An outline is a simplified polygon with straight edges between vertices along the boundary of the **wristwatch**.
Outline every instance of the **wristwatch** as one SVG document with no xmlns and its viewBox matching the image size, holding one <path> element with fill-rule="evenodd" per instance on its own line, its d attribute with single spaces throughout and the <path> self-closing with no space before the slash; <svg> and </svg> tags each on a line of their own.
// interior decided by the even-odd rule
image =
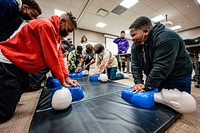
<svg viewBox="0 0 200 133">
<path fill-rule="evenodd" d="M 156 89 L 153 87 L 149 87 L 145 86 L 144 90 L 147 92 L 147 91 L 151 91 Z"/>
</svg>

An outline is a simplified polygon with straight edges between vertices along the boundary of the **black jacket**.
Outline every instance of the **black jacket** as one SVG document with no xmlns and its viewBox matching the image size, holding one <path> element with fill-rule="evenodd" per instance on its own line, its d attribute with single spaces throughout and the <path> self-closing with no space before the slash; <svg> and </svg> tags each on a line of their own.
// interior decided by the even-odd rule
<svg viewBox="0 0 200 133">
<path fill-rule="evenodd" d="M 166 81 L 177 79 L 181 79 L 191 75 L 192 71 L 192 63 L 188 53 L 185 47 L 185 45 L 183 39 L 175 32 L 169 29 L 165 28 L 165 26 L 159 23 L 157 23 L 150 32 L 148 37 L 144 44 L 143 45 L 139 44 L 133 44 L 132 47 L 131 51 L 132 63 L 131 67 L 135 83 L 137 84 L 139 83 L 143 83 L 142 76 L 142 69 L 148 78 L 146 79 L 145 86 L 147 87 L 151 87 L 158 88 L 160 84 Z"/>
<path fill-rule="evenodd" d="M 1 0 L 0 3 L 0 42 L 3 41 L 7 40 L 20 26 L 23 22 L 23 21 L 20 17 L 19 6 L 17 1 L 15 0 Z"/>
</svg>

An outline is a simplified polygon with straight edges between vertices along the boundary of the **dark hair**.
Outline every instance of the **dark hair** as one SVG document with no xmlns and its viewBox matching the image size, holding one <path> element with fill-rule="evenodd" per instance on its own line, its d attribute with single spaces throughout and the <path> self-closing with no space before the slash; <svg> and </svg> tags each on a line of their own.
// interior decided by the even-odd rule
<svg viewBox="0 0 200 133">
<path fill-rule="evenodd" d="M 98 54 L 102 52 L 103 52 L 104 48 L 105 47 L 101 44 L 96 44 L 95 43 L 94 48 L 97 49 L 96 53 Z"/>
<path fill-rule="evenodd" d="M 125 35 L 125 31 L 124 30 L 120 32 L 122 33 L 120 34 L 124 33 Z"/>
<path fill-rule="evenodd" d="M 63 39 L 62 39 L 61 44 L 64 45 L 62 44 L 69 46 L 67 47 L 71 47 L 71 45 L 67 40 Z"/>
<path fill-rule="evenodd" d="M 86 46 L 86 50 L 92 51 L 93 50 L 93 46 L 91 44 L 87 44 Z"/>
<path fill-rule="evenodd" d="M 75 15 L 74 17 L 73 14 L 70 12 L 66 12 L 66 13 L 61 15 L 60 17 L 68 18 L 68 16 L 71 20 L 75 28 L 77 28 L 77 23 Z"/>
<path fill-rule="evenodd" d="M 83 40 L 83 38 L 85 38 L 87 42 L 87 38 L 84 34 L 81 39 L 81 43 L 85 42 Z"/>
<path fill-rule="evenodd" d="M 148 17 L 142 16 L 138 18 L 130 25 L 129 29 L 133 28 L 137 29 L 146 28 L 151 29 L 149 28 L 153 26 L 152 25 L 151 21 Z"/>
<path fill-rule="evenodd" d="M 82 51 L 83 47 L 82 49 L 82 46 L 78 45 L 77 48 L 77 50 Z"/>
<path fill-rule="evenodd" d="M 42 12 L 40 7 L 36 1 L 34 0 L 22 0 L 22 4 L 25 4 L 36 10 L 37 10 L 37 11 L 39 14 L 39 16 Z"/>
</svg>

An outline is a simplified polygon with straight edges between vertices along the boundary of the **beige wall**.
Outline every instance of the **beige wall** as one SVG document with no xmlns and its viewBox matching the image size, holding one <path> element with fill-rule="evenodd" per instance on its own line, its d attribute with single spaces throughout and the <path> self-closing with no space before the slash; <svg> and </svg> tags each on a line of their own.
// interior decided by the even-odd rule
<svg viewBox="0 0 200 133">
<path fill-rule="evenodd" d="M 198 37 L 200 37 L 200 27 L 193 29 L 181 32 L 179 32 L 179 35 L 184 39 L 190 39 Z"/>
<path fill-rule="evenodd" d="M 100 33 L 87 30 L 81 29 L 77 29 L 74 34 L 75 35 L 71 34 L 66 38 L 73 38 L 74 35 L 75 37 L 75 42 L 73 42 L 73 44 L 77 44 L 76 45 L 80 43 L 81 38 L 83 35 L 87 35 L 85 36 L 87 37 L 89 42 L 101 43 L 105 44 L 105 38 L 103 33 Z M 200 27 L 197 28 L 185 31 L 179 32 L 177 33 L 184 39 L 188 39 L 193 38 L 200 37 Z M 132 43 L 131 40 L 129 45 L 131 46 Z"/>
<path fill-rule="evenodd" d="M 80 43 L 81 39 L 81 38 L 84 34 L 87 38 L 88 40 L 88 42 L 103 43 L 104 45 L 105 41 L 104 34 L 95 32 L 82 29 L 77 29 L 75 32 L 75 43 L 73 44 L 77 44 L 76 45 Z"/>
</svg>

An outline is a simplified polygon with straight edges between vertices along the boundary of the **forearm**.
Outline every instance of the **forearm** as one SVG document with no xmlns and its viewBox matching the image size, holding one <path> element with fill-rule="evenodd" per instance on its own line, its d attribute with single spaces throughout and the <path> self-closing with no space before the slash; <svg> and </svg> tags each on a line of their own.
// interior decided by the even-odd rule
<svg viewBox="0 0 200 133">
<path fill-rule="evenodd" d="M 97 71 L 98 73 L 102 73 L 105 69 L 105 64 L 102 62 L 100 65 L 98 70 Z"/>
<path fill-rule="evenodd" d="M 82 67 L 83 61 L 84 63 L 85 58 L 81 58 L 81 60 L 77 67 L 78 68 Z"/>
<path fill-rule="evenodd" d="M 115 39 L 114 40 L 113 42 L 117 44 L 119 43 L 120 39 L 119 37 Z"/>
<path fill-rule="evenodd" d="M 95 64 L 95 59 L 93 59 L 89 62 L 91 63 L 85 64 L 89 66 L 93 64 L 94 62 Z"/>
</svg>

